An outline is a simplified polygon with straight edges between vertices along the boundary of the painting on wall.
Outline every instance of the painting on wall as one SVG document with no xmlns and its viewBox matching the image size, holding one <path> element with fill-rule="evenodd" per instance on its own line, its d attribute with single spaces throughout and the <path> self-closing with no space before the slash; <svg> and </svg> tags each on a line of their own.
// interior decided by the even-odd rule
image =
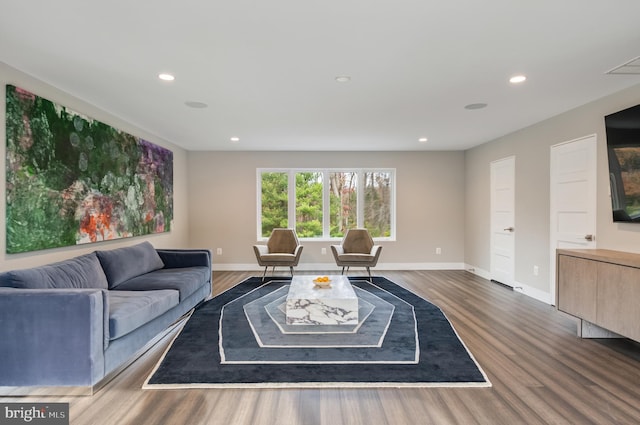
<svg viewBox="0 0 640 425">
<path fill-rule="evenodd" d="M 173 216 L 173 153 L 169 150 L 129 134 L 12 85 L 6 85 L 6 253 L 18 253 L 165 232 L 169 232 Z"/>
</svg>

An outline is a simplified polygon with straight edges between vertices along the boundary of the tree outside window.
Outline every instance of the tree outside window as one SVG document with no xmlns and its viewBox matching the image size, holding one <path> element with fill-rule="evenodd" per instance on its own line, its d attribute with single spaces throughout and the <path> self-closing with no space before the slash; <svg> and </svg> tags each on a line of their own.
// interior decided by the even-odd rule
<svg viewBox="0 0 640 425">
<path fill-rule="evenodd" d="M 296 192 L 295 196 L 296 202 L 296 231 L 299 237 L 306 238 L 323 237 L 323 175 L 319 172 L 300 172 L 296 174 Z"/>
<path fill-rule="evenodd" d="M 261 175 L 261 235 L 268 238 L 274 228 L 288 228 L 288 172 L 263 172 Z"/>
<path fill-rule="evenodd" d="M 364 172 L 364 190 L 365 194 L 364 207 L 364 227 L 368 229 L 372 237 L 386 237 L 390 236 L 391 230 L 391 176 L 389 172 Z"/>
<path fill-rule="evenodd" d="M 347 230 L 351 228 L 357 227 L 357 173 L 353 172 L 330 172 L 330 237 L 343 237 Z"/>
</svg>

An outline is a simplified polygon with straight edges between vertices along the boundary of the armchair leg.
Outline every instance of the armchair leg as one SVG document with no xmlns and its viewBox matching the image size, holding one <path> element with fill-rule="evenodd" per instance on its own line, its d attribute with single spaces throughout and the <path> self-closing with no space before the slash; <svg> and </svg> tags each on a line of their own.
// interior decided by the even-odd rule
<svg viewBox="0 0 640 425">
<path fill-rule="evenodd" d="M 341 274 L 344 275 L 345 268 L 343 265 L 342 269 Z"/>
<path fill-rule="evenodd" d="M 294 274 L 293 267 L 293 266 L 290 266 L 290 271 L 292 278 Z"/>
<path fill-rule="evenodd" d="M 265 267 L 262 278 L 262 282 L 264 282 L 268 266 L 265 266 Z"/>
<path fill-rule="evenodd" d="M 373 283 L 372 280 L 370 269 L 370 267 L 368 266 L 366 267 L 368 274 L 369 278 L 369 282 Z"/>
</svg>

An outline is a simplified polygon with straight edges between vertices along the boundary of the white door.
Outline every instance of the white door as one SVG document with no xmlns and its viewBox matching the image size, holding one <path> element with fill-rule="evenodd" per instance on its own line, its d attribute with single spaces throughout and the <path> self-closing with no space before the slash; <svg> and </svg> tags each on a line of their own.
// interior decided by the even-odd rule
<svg viewBox="0 0 640 425">
<path fill-rule="evenodd" d="M 490 269 L 491 279 L 506 285 L 513 287 L 515 279 L 514 271 L 515 259 L 514 251 L 515 231 L 515 158 L 514 156 L 491 162 L 490 169 L 490 191 L 491 228 L 490 246 L 491 258 Z"/>
<path fill-rule="evenodd" d="M 551 261 L 550 292 L 552 302 L 555 306 L 556 292 L 556 249 L 587 249 L 596 247 L 595 233 L 596 225 L 596 212 L 597 142 L 596 135 L 592 135 L 583 138 L 551 146 L 550 181 L 550 257 Z"/>
</svg>

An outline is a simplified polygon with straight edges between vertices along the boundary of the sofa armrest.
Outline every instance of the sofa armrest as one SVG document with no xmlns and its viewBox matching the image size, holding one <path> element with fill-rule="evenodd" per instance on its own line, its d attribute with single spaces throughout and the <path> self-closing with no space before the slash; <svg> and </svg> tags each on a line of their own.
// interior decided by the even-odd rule
<svg viewBox="0 0 640 425">
<path fill-rule="evenodd" d="M 164 263 L 166 268 L 178 268 L 202 266 L 211 268 L 212 264 L 212 255 L 210 250 L 202 249 L 186 249 L 182 250 L 176 249 L 157 249 L 158 254 Z"/>
<path fill-rule="evenodd" d="M 0 288 L 0 360 L 0 386 L 90 386 L 98 382 L 104 375 L 104 351 L 108 342 L 108 301 L 106 289 L 30 289 Z"/>
</svg>

